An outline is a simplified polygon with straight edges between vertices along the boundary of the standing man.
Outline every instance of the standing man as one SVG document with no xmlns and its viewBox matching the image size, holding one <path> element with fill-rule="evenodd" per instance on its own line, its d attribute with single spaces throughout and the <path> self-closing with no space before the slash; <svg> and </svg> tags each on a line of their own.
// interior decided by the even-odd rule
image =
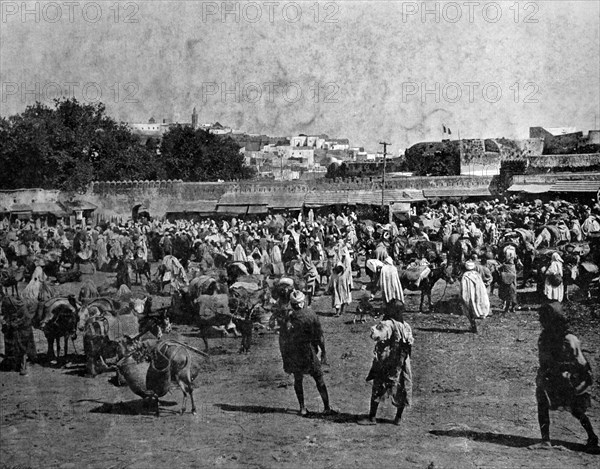
<svg viewBox="0 0 600 469">
<path fill-rule="evenodd" d="M 282 357 L 284 372 L 294 374 L 294 388 L 300 408 L 299 415 L 306 416 L 308 412 L 305 406 L 303 386 L 303 376 L 307 374 L 313 377 L 324 405 L 324 415 L 331 415 L 335 413 L 330 406 L 328 392 L 323 377 L 322 365 L 327 365 L 324 339 L 321 325 L 316 315 L 305 308 L 305 296 L 301 291 L 295 290 L 290 294 L 290 305 L 292 309 L 283 323 L 280 332 L 280 349 Z M 321 353 L 321 360 L 317 356 L 319 349 Z"/>
<path fill-rule="evenodd" d="M 471 325 L 471 331 L 477 334 L 477 327 L 475 321 L 476 318 L 486 318 L 490 312 L 490 303 L 488 294 L 484 283 L 480 275 L 475 268 L 475 264 L 472 260 L 465 263 L 465 271 L 462 276 L 460 287 L 462 308 L 465 315 L 469 320 Z"/>
<path fill-rule="evenodd" d="M 378 285 L 382 292 L 383 309 L 386 311 L 391 303 L 395 300 L 397 300 L 404 304 L 404 295 L 397 268 L 394 264 L 392 258 L 388 256 L 384 261 L 382 266 Z"/>
<path fill-rule="evenodd" d="M 544 285 L 544 295 L 548 301 L 555 301 L 562 302 L 564 295 L 563 268 L 563 260 L 558 252 L 554 252 L 551 257 L 551 261 L 549 266 L 546 270 L 544 276 L 545 276 Z"/>
<path fill-rule="evenodd" d="M 595 454 L 600 453 L 597 436 L 594 431 L 591 423 L 585 412 L 590 405 L 590 388 L 593 383 L 591 368 L 582 351 L 581 344 L 578 338 L 569 332 L 568 323 L 563 314 L 561 303 L 553 302 L 542 306 L 539 311 L 539 319 L 542 329 L 538 342 L 539 368 L 536 379 L 536 397 L 538 409 L 538 418 L 542 441 L 529 448 L 536 449 L 551 448 L 549 411 L 565 407 L 578 420 L 586 432 L 588 439 L 585 447 L 586 451 Z"/>
</svg>

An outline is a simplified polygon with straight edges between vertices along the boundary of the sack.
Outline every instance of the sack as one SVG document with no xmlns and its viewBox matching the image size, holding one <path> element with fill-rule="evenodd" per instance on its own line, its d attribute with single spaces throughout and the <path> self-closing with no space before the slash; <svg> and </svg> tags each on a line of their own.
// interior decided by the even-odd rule
<svg viewBox="0 0 600 469">
<path fill-rule="evenodd" d="M 559 273 L 548 274 L 547 279 L 548 283 L 553 287 L 557 287 L 560 286 L 563 282 L 563 281 L 562 275 L 558 274 Z"/>
<path fill-rule="evenodd" d="M 505 285 L 509 285 L 513 284 L 516 280 L 516 276 L 512 273 L 506 272 L 502 272 L 500 277 L 501 283 Z"/>
</svg>

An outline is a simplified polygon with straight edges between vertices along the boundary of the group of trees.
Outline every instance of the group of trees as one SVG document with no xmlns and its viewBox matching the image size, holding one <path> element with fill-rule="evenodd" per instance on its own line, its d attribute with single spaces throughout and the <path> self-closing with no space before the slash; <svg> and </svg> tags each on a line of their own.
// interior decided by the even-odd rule
<svg viewBox="0 0 600 469">
<path fill-rule="evenodd" d="M 239 152 L 239 146 L 229 138 L 217 136 L 203 130 L 180 125 L 175 126 L 165 133 L 160 142 L 150 139 L 143 144 L 126 124 L 119 123 L 107 116 L 103 104 L 83 104 L 74 99 L 55 100 L 53 109 L 41 103 L 28 106 L 23 113 L 0 119 L 0 189 L 30 188 L 34 187 L 72 191 L 83 191 L 92 180 L 131 180 L 180 179 L 187 181 L 212 181 L 251 178 L 254 170 L 244 165 L 244 158 Z"/>
</svg>

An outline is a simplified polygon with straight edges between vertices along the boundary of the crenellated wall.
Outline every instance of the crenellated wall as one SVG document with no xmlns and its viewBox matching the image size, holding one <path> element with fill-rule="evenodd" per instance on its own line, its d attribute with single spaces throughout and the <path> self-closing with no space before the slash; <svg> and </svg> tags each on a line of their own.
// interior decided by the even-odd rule
<svg viewBox="0 0 600 469">
<path fill-rule="evenodd" d="M 302 202 L 308 194 L 359 191 L 373 191 L 377 196 L 381 193 L 382 184 L 379 177 L 365 178 L 331 179 L 286 181 L 246 181 L 215 183 L 209 183 L 174 181 L 113 181 L 92 183 L 87 192 L 76 197 L 79 200 L 89 202 L 99 207 L 95 213 L 105 220 L 113 217 L 125 219 L 132 217 L 133 210 L 147 211 L 154 217 L 162 217 L 176 205 L 184 205 L 200 201 L 206 201 L 216 206 L 226 193 L 230 196 L 234 194 L 239 196 L 233 198 L 242 201 L 258 200 L 256 196 L 244 199 L 244 194 L 262 194 L 261 200 L 286 200 L 287 194 L 291 200 Z M 387 179 L 385 183 L 385 189 L 413 189 L 420 190 L 436 188 L 464 188 L 483 187 L 493 189 L 495 181 L 490 177 L 449 176 L 451 177 L 408 177 Z M 15 198 L 14 194 L 19 193 L 18 203 L 27 203 L 34 199 L 41 201 L 67 200 L 71 196 L 57 191 L 44 191 L 40 189 L 27 189 L 19 191 L 0 191 L 0 205 L 10 206 Z"/>
</svg>

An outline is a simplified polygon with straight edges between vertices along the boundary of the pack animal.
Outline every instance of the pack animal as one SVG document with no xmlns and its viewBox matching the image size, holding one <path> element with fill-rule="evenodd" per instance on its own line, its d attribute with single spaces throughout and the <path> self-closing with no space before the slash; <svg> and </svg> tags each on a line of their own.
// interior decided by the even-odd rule
<svg viewBox="0 0 600 469">
<path fill-rule="evenodd" d="M 66 362 L 68 351 L 68 340 L 71 339 L 74 341 L 76 337 L 78 318 L 78 312 L 80 307 L 73 296 L 54 298 L 39 303 L 38 309 L 41 320 L 39 324 L 39 329 L 43 331 L 48 344 L 47 358 L 49 361 L 60 360 L 61 347 L 60 340 L 62 337 L 64 341 L 64 350 L 63 363 Z M 54 351 L 54 344 L 56 341 L 56 355 Z"/>
<path fill-rule="evenodd" d="M 442 265 L 432 268 L 429 274 L 417 282 L 420 273 L 415 269 L 399 270 L 399 277 L 403 288 L 412 291 L 421 291 L 419 311 L 424 313 L 424 304 L 426 299 L 427 301 L 429 311 L 433 311 L 433 306 L 431 297 L 431 293 L 435 285 L 439 280 L 443 280 L 448 283 L 452 283 L 452 265 Z"/>
<path fill-rule="evenodd" d="M 106 360 L 117 356 L 119 342 L 124 336 L 134 337 L 140 334 L 139 317 L 144 311 L 145 299 L 134 299 L 126 306 L 114 314 L 98 314 L 87 319 L 84 326 L 84 350 L 87 361 L 86 369 L 89 375 L 96 376 L 98 365 L 102 371 L 111 368 L 107 365 Z M 89 312 L 81 314 L 80 323 L 83 319 Z M 94 300 L 91 307 L 94 307 L 98 300 Z M 86 309 L 90 310 L 90 304 Z"/>
</svg>

